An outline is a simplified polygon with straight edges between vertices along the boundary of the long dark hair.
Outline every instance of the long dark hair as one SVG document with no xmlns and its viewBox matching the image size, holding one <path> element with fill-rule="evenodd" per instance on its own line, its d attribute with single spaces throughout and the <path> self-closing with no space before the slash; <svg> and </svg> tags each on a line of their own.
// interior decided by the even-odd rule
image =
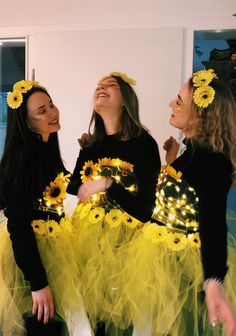
<svg viewBox="0 0 236 336">
<path fill-rule="evenodd" d="M 120 122 L 121 129 L 117 135 L 120 140 L 127 140 L 133 137 L 138 137 L 143 130 L 148 131 L 146 127 L 141 124 L 139 114 L 139 104 L 137 96 L 131 85 L 130 85 L 124 81 L 119 77 L 113 75 L 117 82 L 120 88 L 122 95 L 124 103 L 123 107 L 123 111 Z M 93 111 L 89 126 L 89 134 L 91 135 L 85 146 L 90 146 L 94 144 L 100 144 L 106 135 L 103 119 L 101 117 L 94 109 Z M 93 132 L 90 131 L 93 124 Z"/>
<path fill-rule="evenodd" d="M 14 187 L 18 184 L 22 185 L 25 188 L 33 189 L 32 183 L 38 184 L 37 182 L 29 180 L 26 175 L 30 169 L 34 169 L 34 175 L 36 180 L 40 175 L 39 169 L 40 171 L 40 157 L 37 157 L 37 145 L 41 139 L 41 136 L 30 129 L 27 123 L 27 101 L 32 94 L 36 92 L 42 92 L 46 94 L 50 97 L 46 89 L 39 87 L 32 87 L 29 91 L 23 94 L 23 101 L 19 108 L 15 109 L 8 107 L 6 136 L 4 150 L 2 158 L 0 162 L 0 209 L 2 209 L 6 206 L 10 196 L 14 191 Z M 47 145 L 55 160 L 55 164 L 63 166 L 62 160 L 61 159 L 57 133 L 51 133 Z M 24 170 L 27 166 L 28 170 Z"/>
</svg>

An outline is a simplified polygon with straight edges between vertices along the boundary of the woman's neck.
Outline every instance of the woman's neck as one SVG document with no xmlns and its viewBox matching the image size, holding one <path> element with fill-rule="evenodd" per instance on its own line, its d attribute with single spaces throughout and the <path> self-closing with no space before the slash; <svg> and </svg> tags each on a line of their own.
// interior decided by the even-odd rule
<svg viewBox="0 0 236 336">
<path fill-rule="evenodd" d="M 107 135 L 111 135 L 116 133 L 120 130 L 119 121 L 116 119 L 106 118 L 108 119 L 103 119 L 104 125 L 105 130 Z"/>
</svg>

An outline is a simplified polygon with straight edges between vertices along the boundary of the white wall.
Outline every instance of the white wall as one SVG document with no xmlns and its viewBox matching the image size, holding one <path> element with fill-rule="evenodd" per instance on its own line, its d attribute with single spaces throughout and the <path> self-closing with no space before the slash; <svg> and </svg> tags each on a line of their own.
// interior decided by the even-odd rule
<svg viewBox="0 0 236 336">
<path fill-rule="evenodd" d="M 160 145 L 160 150 L 165 139 L 172 134 L 178 135 L 178 131 L 173 129 L 168 125 L 169 113 L 168 103 L 176 94 L 181 82 L 182 45 L 183 33 L 182 28 L 168 28 L 158 29 L 152 28 L 150 29 L 134 29 L 67 32 L 43 33 L 32 35 L 29 40 L 29 74 L 35 68 L 36 79 L 46 86 L 61 111 L 61 121 L 62 129 L 60 133 L 61 146 L 63 156 L 69 169 L 73 168 L 78 151 L 77 139 L 83 132 L 87 131 L 92 109 L 92 95 L 98 81 L 102 76 L 114 71 L 125 72 L 137 80 L 136 91 L 140 101 L 140 113 L 142 122 L 148 127 Z"/>
</svg>

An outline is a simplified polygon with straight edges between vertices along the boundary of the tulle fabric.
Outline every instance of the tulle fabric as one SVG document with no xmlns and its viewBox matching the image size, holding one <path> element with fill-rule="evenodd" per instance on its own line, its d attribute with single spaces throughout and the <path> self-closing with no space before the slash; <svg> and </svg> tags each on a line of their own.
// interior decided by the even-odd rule
<svg viewBox="0 0 236 336">
<path fill-rule="evenodd" d="M 35 233 L 42 261 L 47 273 L 47 277 L 49 285 L 52 290 L 54 298 L 54 306 L 56 313 L 64 319 L 67 323 L 68 331 L 65 331 L 65 335 L 78 336 L 78 327 L 81 331 L 81 335 L 91 336 L 92 333 L 85 310 L 80 290 L 80 282 L 79 280 L 76 260 L 72 246 L 73 231 L 61 230 L 57 234 L 49 236 Z M 7 223 L 0 224 L 0 265 L 1 269 L 0 276 L 0 330 L 4 336 L 17 335 L 25 335 L 24 321 L 22 316 L 27 313 L 31 312 L 32 306 L 31 290 L 28 282 L 24 280 L 23 274 L 17 266 L 14 259 L 11 243 L 7 229 Z M 34 222 L 35 227 L 39 227 L 43 225 L 47 226 L 48 223 L 39 220 Z M 83 328 L 87 333 L 82 333 Z M 52 221 L 49 221 L 50 226 Z"/>
<path fill-rule="evenodd" d="M 139 222 L 132 217 L 119 210 L 115 210 L 113 220 L 109 218 L 109 212 L 105 214 L 105 211 L 101 208 L 92 208 L 91 204 L 87 203 L 86 205 L 80 204 L 76 209 L 73 218 L 73 223 L 75 230 L 75 248 L 81 280 L 81 288 L 85 306 L 92 327 L 96 329 L 96 325 L 98 321 L 106 321 L 107 325 L 114 322 L 116 326 L 124 329 L 132 324 L 131 318 L 131 314 L 124 313 L 129 306 L 128 300 L 121 299 L 120 290 L 124 288 L 125 275 L 124 274 L 124 267 L 126 260 L 121 252 L 121 250 L 127 247 L 130 243 L 134 234 L 138 228 Z M 111 335 L 115 334 L 115 330 Z M 111 210 L 110 214 L 113 214 Z"/>
<path fill-rule="evenodd" d="M 75 246 L 81 278 L 81 289 L 84 301 L 92 326 L 96 328 L 97 321 L 101 320 L 105 322 L 108 327 L 116 326 L 111 335 L 125 335 L 125 330 L 132 326 L 142 331 L 140 335 L 160 336 L 165 335 L 177 336 L 182 335 L 222 335 L 222 327 L 213 328 L 209 324 L 204 300 L 202 267 L 200 253 L 200 241 L 197 233 L 187 237 L 183 234 L 175 234 L 167 230 L 167 228 L 153 223 L 144 224 L 137 221 L 127 226 L 124 217 L 113 226 L 106 218 L 105 212 L 93 211 L 91 205 L 78 205 L 73 218 L 73 223 L 75 227 Z M 232 303 L 236 304 L 235 280 L 236 276 L 236 242 L 234 237 L 229 234 L 228 243 L 228 259 L 229 271 L 225 279 L 226 293 Z M 151 333 L 146 333 L 149 328 Z"/>
<path fill-rule="evenodd" d="M 168 243 L 169 236 L 159 240 L 152 240 L 150 236 L 145 234 L 149 225 L 139 232 L 129 248 L 129 253 L 126 273 L 126 291 L 125 296 L 129 297 L 132 304 L 131 315 L 134 325 L 138 325 L 139 329 L 145 330 L 148 316 L 152 332 L 149 334 L 154 336 L 165 335 L 177 336 L 182 335 L 222 335 L 222 327 L 212 328 L 209 323 L 204 299 L 202 267 L 200 253 L 200 249 L 189 240 L 178 250 L 171 249 Z M 228 241 L 228 259 L 229 271 L 225 280 L 226 292 L 235 310 L 236 308 L 236 288 L 235 284 L 236 274 L 236 240 L 229 234 Z"/>
</svg>

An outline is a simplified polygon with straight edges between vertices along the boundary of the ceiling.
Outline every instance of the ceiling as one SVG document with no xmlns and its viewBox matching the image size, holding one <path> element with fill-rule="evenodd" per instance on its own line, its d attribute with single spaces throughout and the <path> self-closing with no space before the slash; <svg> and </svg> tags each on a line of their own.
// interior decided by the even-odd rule
<svg viewBox="0 0 236 336">
<path fill-rule="evenodd" d="M 25 0 L 18 1 L 0 0 L 0 27 L 37 25 L 74 24 L 115 21 L 143 20 L 147 20 L 169 19 L 174 21 L 177 18 L 215 17 L 232 17 L 233 13 L 236 13 L 236 0 L 174 0 L 103 0 L 43 0 L 39 1 Z"/>
</svg>

